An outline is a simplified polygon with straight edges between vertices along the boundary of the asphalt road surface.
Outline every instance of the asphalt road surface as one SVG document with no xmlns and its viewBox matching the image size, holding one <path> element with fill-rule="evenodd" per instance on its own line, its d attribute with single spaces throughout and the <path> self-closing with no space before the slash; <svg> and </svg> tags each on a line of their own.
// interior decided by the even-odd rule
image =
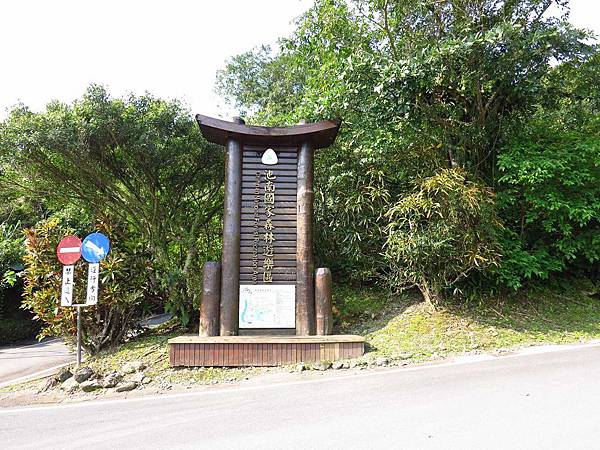
<svg viewBox="0 0 600 450">
<path fill-rule="evenodd" d="M 4 410 L 0 410 L 0 442 L 3 449 L 24 448 L 64 449 L 68 448 L 107 449 L 147 448 L 266 449 L 379 448 L 454 449 L 600 449 L 600 346 L 596 345 L 547 353 L 498 358 L 494 360 L 415 368 L 398 368 L 332 377 L 327 375 L 315 379 L 281 384 L 218 388 L 209 391 L 157 397 Z"/>
<path fill-rule="evenodd" d="M 22 345 L 15 347 L 6 347 L 0 348 L 0 387 L 14 382 L 23 380 L 34 374 L 41 374 L 54 371 L 56 367 L 66 363 L 71 363 L 76 361 L 76 357 L 60 339 L 48 339 L 38 343 L 34 343 L 27 345 Z"/>
</svg>

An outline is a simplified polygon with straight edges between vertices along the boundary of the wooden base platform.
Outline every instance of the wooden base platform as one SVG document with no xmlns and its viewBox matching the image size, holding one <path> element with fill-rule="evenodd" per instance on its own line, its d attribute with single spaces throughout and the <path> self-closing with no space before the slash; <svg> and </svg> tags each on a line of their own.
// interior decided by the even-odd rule
<svg viewBox="0 0 600 450">
<path fill-rule="evenodd" d="M 173 338 L 169 340 L 170 366 L 213 366 L 224 367 L 257 366 L 275 366 L 305 362 L 310 363 L 360 357 L 364 352 L 364 337 L 351 335 L 309 336 L 230 336 L 200 337 L 191 335 Z"/>
</svg>

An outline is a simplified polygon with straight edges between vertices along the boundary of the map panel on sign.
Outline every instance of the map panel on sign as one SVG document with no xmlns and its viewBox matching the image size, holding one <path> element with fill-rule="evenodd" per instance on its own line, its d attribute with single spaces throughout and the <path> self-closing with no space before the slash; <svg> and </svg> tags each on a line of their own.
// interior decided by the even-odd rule
<svg viewBox="0 0 600 450">
<path fill-rule="evenodd" d="M 240 285 L 240 292 L 239 328 L 295 328 L 295 285 Z"/>
</svg>

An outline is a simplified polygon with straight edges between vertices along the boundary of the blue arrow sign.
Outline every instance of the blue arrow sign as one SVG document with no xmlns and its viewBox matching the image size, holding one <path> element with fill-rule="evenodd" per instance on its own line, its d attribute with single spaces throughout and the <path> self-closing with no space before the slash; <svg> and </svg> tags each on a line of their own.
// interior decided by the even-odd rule
<svg viewBox="0 0 600 450">
<path fill-rule="evenodd" d="M 95 231 L 87 236 L 82 243 L 81 253 L 83 258 L 90 263 L 98 263 L 106 257 L 110 249 L 109 239 L 103 234 Z"/>
</svg>

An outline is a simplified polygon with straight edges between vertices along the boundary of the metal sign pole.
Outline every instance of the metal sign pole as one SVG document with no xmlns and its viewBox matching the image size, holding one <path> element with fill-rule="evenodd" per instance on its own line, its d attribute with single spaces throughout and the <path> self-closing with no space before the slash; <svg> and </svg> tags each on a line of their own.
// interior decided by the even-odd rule
<svg viewBox="0 0 600 450">
<path fill-rule="evenodd" d="M 81 364 L 81 310 L 81 306 L 77 306 L 77 367 L 79 368 Z"/>
</svg>

